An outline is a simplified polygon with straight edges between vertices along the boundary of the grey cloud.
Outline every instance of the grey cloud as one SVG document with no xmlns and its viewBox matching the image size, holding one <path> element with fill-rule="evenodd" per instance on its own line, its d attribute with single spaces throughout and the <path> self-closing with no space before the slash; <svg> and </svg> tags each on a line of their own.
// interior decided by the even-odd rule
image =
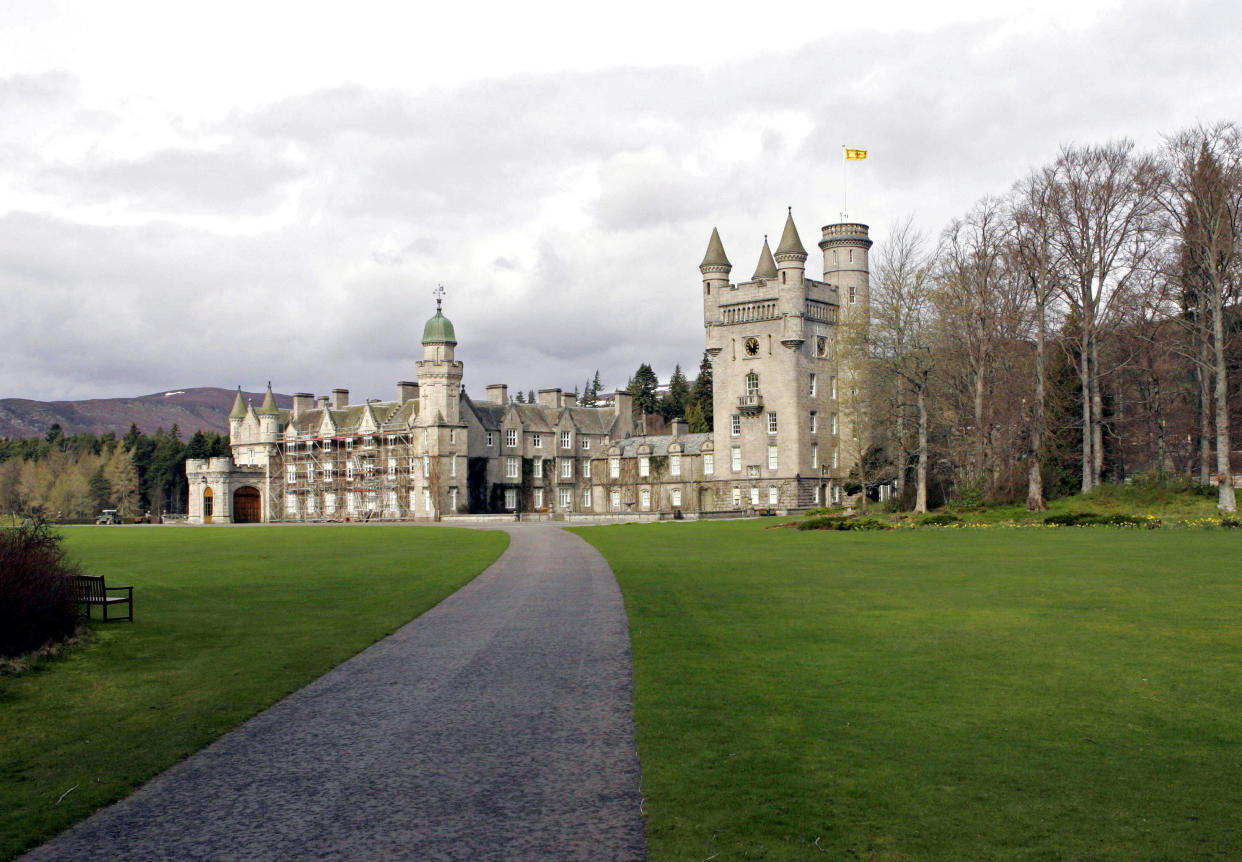
<svg viewBox="0 0 1242 862">
<path fill-rule="evenodd" d="M 270 208 L 286 184 L 300 177 L 302 172 L 286 160 L 261 152 L 234 146 L 224 150 L 163 149 L 140 159 L 122 161 L 110 160 L 82 165 L 60 165 L 46 169 L 42 174 L 43 183 L 64 194 L 102 200 L 120 200 L 161 209 L 232 213 Z"/>
</svg>

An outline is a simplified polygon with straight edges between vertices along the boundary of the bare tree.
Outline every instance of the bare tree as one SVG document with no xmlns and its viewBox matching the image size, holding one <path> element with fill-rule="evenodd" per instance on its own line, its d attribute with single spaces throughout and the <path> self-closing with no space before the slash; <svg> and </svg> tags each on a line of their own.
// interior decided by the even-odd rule
<svg viewBox="0 0 1242 862">
<path fill-rule="evenodd" d="M 1045 167 L 1031 174 L 1013 189 L 1013 216 L 1014 228 L 1011 238 L 1011 266 L 1024 280 L 1033 305 L 1035 350 L 1034 389 L 1030 410 L 1027 497 L 1027 510 L 1039 511 L 1047 508 L 1043 485 L 1044 438 L 1046 430 L 1047 326 L 1055 265 L 1051 205 L 1055 184 L 1053 172 Z"/>
<path fill-rule="evenodd" d="M 1055 179 L 1051 201 L 1052 238 L 1065 278 L 1060 284 L 1064 297 L 1077 314 L 1080 329 L 1077 358 L 1081 388 L 1082 444 L 1082 491 L 1088 491 L 1100 483 L 1103 471 L 1103 400 L 1101 391 L 1100 336 L 1116 319 L 1116 299 L 1123 294 L 1132 275 L 1141 264 L 1155 242 L 1157 173 L 1153 159 L 1133 153 L 1133 142 L 1124 140 L 1097 146 L 1063 148 L 1052 169 Z"/>
<path fill-rule="evenodd" d="M 871 288 L 871 339 L 876 360 L 899 381 L 904 395 L 913 400 L 916 412 L 917 434 L 916 498 L 914 512 L 927 512 L 928 437 L 928 391 L 935 366 L 933 282 L 929 274 L 929 260 L 925 235 L 914 227 L 912 218 L 908 218 L 892 228 L 876 259 Z"/>
<path fill-rule="evenodd" d="M 1212 403 L 1215 414 L 1216 481 L 1218 485 L 1218 508 L 1225 513 L 1238 511 L 1231 473 L 1228 389 L 1225 349 L 1224 306 L 1237 295 L 1239 260 L 1242 249 L 1242 133 L 1235 124 L 1225 123 L 1207 127 L 1199 126 L 1166 139 L 1160 201 L 1180 236 L 1188 278 L 1198 280 L 1202 299 L 1197 305 L 1205 350 L 1197 352 L 1200 378 L 1209 373 L 1214 381 Z"/>
</svg>

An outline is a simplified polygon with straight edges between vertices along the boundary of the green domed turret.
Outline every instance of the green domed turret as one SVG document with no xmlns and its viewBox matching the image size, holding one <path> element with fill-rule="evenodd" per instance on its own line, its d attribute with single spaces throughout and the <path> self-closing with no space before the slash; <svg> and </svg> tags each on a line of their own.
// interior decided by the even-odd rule
<svg viewBox="0 0 1242 862">
<path fill-rule="evenodd" d="M 241 419 L 245 417 L 246 413 L 246 406 L 243 400 L 241 389 L 239 385 L 229 416 L 230 419 Z"/>
<path fill-rule="evenodd" d="M 263 401 L 257 413 L 260 415 L 278 415 L 280 411 L 275 401 L 270 381 L 269 380 Z"/>
<path fill-rule="evenodd" d="M 444 343 L 452 345 L 456 345 L 454 326 L 442 313 L 438 306 L 435 315 L 426 322 L 422 340 L 423 345 L 438 343 Z"/>
</svg>

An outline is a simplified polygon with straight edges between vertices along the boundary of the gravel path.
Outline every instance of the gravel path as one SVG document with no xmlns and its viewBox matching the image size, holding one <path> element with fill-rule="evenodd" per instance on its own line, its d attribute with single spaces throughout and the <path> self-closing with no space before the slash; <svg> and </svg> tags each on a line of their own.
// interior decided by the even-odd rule
<svg viewBox="0 0 1242 862">
<path fill-rule="evenodd" d="M 96 814 L 24 857 L 30 860 L 177 859 L 643 860 L 645 851 L 631 708 L 632 690 L 628 630 L 621 596 L 610 568 L 594 549 L 574 535 L 550 526 L 510 526 L 511 547 L 485 573 L 423 616 L 154 779 L 130 797 Z"/>
</svg>

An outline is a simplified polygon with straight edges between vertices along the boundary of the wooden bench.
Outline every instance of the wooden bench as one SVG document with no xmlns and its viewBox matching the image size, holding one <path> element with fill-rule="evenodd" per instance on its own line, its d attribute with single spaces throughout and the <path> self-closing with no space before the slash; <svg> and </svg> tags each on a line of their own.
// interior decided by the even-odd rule
<svg viewBox="0 0 1242 862">
<path fill-rule="evenodd" d="M 124 604 L 128 606 L 128 616 L 123 619 L 133 622 L 133 586 L 115 587 L 107 587 L 103 576 L 77 575 L 72 576 L 77 603 L 82 606 L 81 615 L 89 620 L 91 607 L 97 605 L 102 608 L 103 622 L 122 620 L 119 616 L 109 620 L 108 609 L 111 605 Z M 108 592 L 126 591 L 126 596 L 109 596 Z"/>
</svg>

